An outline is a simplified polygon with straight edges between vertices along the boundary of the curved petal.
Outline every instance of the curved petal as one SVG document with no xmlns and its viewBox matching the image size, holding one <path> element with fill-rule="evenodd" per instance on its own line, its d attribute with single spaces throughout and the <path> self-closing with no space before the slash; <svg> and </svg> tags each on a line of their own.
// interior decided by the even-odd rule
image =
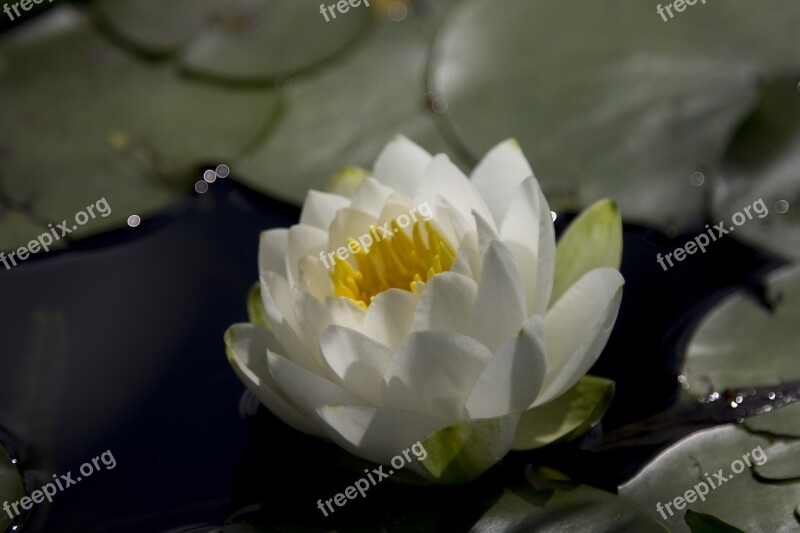
<svg viewBox="0 0 800 533">
<path fill-rule="evenodd" d="M 363 325 L 362 332 L 393 350 L 397 347 L 411 329 L 414 313 L 420 294 L 398 289 L 390 289 L 378 294 L 367 309 Z"/>
<path fill-rule="evenodd" d="M 298 411 L 277 387 L 269 371 L 267 360 L 267 348 L 278 343 L 269 331 L 251 324 L 235 324 L 226 331 L 224 338 L 228 360 L 239 378 L 264 406 L 283 422 L 300 431 L 317 436 L 324 436 L 319 427 L 308 414 Z"/>
<path fill-rule="evenodd" d="M 317 258 L 321 261 L 318 255 L 321 251 L 324 252 L 328 239 L 328 235 L 326 231 L 316 227 L 305 225 L 295 225 L 290 228 L 288 232 L 288 250 L 286 262 L 286 271 L 288 275 L 288 280 L 291 285 L 300 284 L 300 261 L 307 256 L 311 256 Z"/>
<path fill-rule="evenodd" d="M 550 300 L 554 274 L 556 249 L 554 227 L 549 206 L 535 178 L 528 178 L 522 183 L 508 207 L 508 212 L 501 229 L 501 237 L 514 253 L 522 272 L 526 295 L 528 314 L 545 314 Z"/>
<path fill-rule="evenodd" d="M 393 189 L 408 197 L 413 198 L 419 183 L 432 158 L 429 153 L 402 135 L 398 135 L 391 142 L 386 145 L 379 155 L 374 166 L 374 173 L 376 178 Z"/>
<path fill-rule="evenodd" d="M 427 169 L 414 197 L 417 203 L 428 202 L 433 205 L 439 197 L 446 198 L 454 205 L 463 216 L 468 217 L 472 211 L 476 211 L 494 227 L 494 220 L 485 202 L 472 183 L 450 160 L 445 154 L 438 154 L 433 159 Z"/>
<path fill-rule="evenodd" d="M 338 385 L 313 372 L 307 370 L 288 359 L 272 352 L 268 352 L 267 358 L 270 372 L 277 386 L 301 412 L 311 414 L 316 422 L 320 422 L 317 409 L 325 405 L 348 405 L 367 406 L 368 402 Z"/>
<path fill-rule="evenodd" d="M 294 313 L 303 336 L 303 340 L 305 345 L 318 364 L 320 368 L 324 368 L 323 360 L 320 345 L 320 338 L 323 331 L 331 324 L 331 317 L 327 308 L 318 300 L 308 292 L 301 290 L 294 290 Z"/>
<path fill-rule="evenodd" d="M 427 330 L 444 331 L 469 335 L 473 310 L 478 289 L 475 281 L 464 275 L 452 272 L 444 272 L 435 276 L 428 281 L 423 289 L 415 311 L 411 331 L 423 331 Z"/>
<path fill-rule="evenodd" d="M 331 315 L 332 323 L 353 329 L 359 331 L 361 330 L 365 319 L 366 313 L 364 309 L 348 298 L 344 297 L 326 298 L 326 305 Z"/>
<path fill-rule="evenodd" d="M 294 317 L 294 297 L 287 281 L 279 275 L 268 271 L 265 276 L 261 278 L 261 298 L 267 318 L 274 334 L 286 351 L 284 355 L 290 358 L 307 369 L 314 371 L 320 370 L 319 363 L 308 350 L 298 334 L 301 330 Z"/>
<path fill-rule="evenodd" d="M 509 249 L 499 241 L 492 241 L 485 255 L 472 319 L 471 336 L 479 340 L 492 351 L 496 351 L 508 338 L 514 336 L 522 327 L 526 319 L 526 306 L 524 300 L 524 289 L 515 258 Z"/>
<path fill-rule="evenodd" d="M 333 295 L 333 286 L 330 276 L 330 272 L 325 265 L 332 265 L 328 259 L 323 263 L 319 257 L 311 256 L 306 256 L 301 259 L 299 263 L 299 285 L 321 301 Z"/>
<path fill-rule="evenodd" d="M 609 337 L 617 316 L 622 296 L 623 277 L 617 270 L 609 268 L 599 268 L 587 273 L 565 293 L 549 311 L 545 318 L 545 326 L 547 345 L 547 373 L 541 394 L 531 406 L 536 407 L 558 396 L 573 386 L 591 367 L 599 356 Z"/>
<path fill-rule="evenodd" d="M 338 211 L 330 227 L 329 238 L 327 244 L 330 249 L 326 253 L 336 253 L 339 247 L 347 248 L 348 244 L 348 238 L 357 239 L 362 236 L 370 233 L 370 226 L 375 225 L 377 221 L 376 217 L 368 213 L 350 208 L 349 207 Z M 349 250 L 346 255 L 350 256 Z"/>
<path fill-rule="evenodd" d="M 519 187 L 523 180 L 534 175 L 532 170 L 519 145 L 515 139 L 509 139 L 496 146 L 488 152 L 475 168 L 471 176 L 472 181 L 484 199 L 498 225 L 502 223 Z"/>
<path fill-rule="evenodd" d="M 338 210 L 346 207 L 350 204 L 350 200 L 342 195 L 314 190 L 309 190 L 302 207 L 299 223 L 302 225 L 309 225 L 323 230 L 327 232 Z"/>
<path fill-rule="evenodd" d="M 388 198 L 394 193 L 393 189 L 382 184 L 375 177 L 366 177 L 362 182 L 352 200 L 350 207 L 357 210 L 364 212 L 376 217 L 380 214 L 382 207 Z"/>
<path fill-rule="evenodd" d="M 546 364 L 544 322 L 541 316 L 533 315 L 526 322 L 519 334 L 507 340 L 489 362 L 470 393 L 465 408 L 470 419 L 495 417 L 525 411 L 535 399 L 543 383 L 546 371 Z"/>
<path fill-rule="evenodd" d="M 445 425 L 443 421 L 405 411 L 390 409 L 353 406 L 326 406 L 319 409 L 318 413 L 322 421 L 322 427 L 335 443 L 354 455 L 376 463 L 388 465 L 393 457 L 409 447 Z"/>
<path fill-rule="evenodd" d="M 288 229 L 284 228 L 272 229 L 261 232 L 260 236 L 258 261 L 259 265 L 259 274 L 263 276 L 266 272 L 270 271 L 282 275 L 286 275 L 286 261 L 288 245 Z"/>
<path fill-rule="evenodd" d="M 324 361 L 343 387 L 367 400 L 373 405 L 379 406 L 382 404 L 381 395 L 382 378 L 392 355 L 391 350 L 382 344 L 361 333 L 345 327 L 333 325 L 327 328 L 321 336 L 320 341 Z"/>
<path fill-rule="evenodd" d="M 491 358 L 491 354 L 487 348 L 474 339 L 455 333 L 425 331 L 411 333 L 402 341 L 392 356 L 383 379 L 383 404 L 387 407 L 401 409 L 454 422 L 460 419 L 463 407 L 469 393 L 486 365 Z"/>
</svg>

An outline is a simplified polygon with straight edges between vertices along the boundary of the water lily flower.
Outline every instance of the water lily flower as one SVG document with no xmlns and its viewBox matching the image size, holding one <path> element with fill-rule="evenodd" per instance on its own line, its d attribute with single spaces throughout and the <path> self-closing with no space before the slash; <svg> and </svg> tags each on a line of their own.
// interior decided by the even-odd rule
<svg viewBox="0 0 800 533">
<path fill-rule="evenodd" d="M 238 376 L 273 414 L 299 431 L 329 439 L 356 456 L 385 465 L 399 451 L 420 440 L 428 452 L 427 458 L 408 467 L 436 483 L 460 483 L 474 479 L 513 449 L 529 449 L 582 433 L 603 414 L 614 388 L 610 381 L 585 376 L 605 346 L 617 316 L 624 281 L 618 269 L 621 255 L 621 219 L 615 205 L 606 199 L 593 205 L 574 221 L 557 245 L 550 208 L 519 145 L 511 139 L 493 148 L 475 168 L 469 180 L 444 153 L 434 156 L 404 137 L 397 137 L 382 150 L 371 172 L 350 170 L 339 178 L 331 192 L 309 191 L 297 226 L 262 232 L 259 251 L 260 285 L 250 300 L 251 323 L 233 325 L 226 334 L 227 355 Z"/>
</svg>

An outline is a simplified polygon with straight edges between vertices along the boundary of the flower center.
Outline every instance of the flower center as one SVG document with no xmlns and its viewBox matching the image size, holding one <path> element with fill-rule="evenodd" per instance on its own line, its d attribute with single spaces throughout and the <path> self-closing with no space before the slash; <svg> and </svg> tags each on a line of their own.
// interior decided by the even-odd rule
<svg viewBox="0 0 800 533">
<path fill-rule="evenodd" d="M 343 296 L 351 299 L 366 309 L 377 294 L 392 288 L 397 288 L 413 292 L 420 290 L 429 279 L 439 273 L 449 271 L 456 257 L 455 252 L 446 239 L 437 232 L 429 222 L 416 221 L 410 238 L 393 220 L 391 224 L 393 233 L 380 239 L 374 225 L 369 229 L 376 241 L 366 251 L 352 237 L 348 239 L 352 249 L 358 247 L 358 251 L 353 254 L 357 268 L 354 269 L 348 261 L 335 256 L 334 267 L 330 273 L 336 296 Z"/>
</svg>

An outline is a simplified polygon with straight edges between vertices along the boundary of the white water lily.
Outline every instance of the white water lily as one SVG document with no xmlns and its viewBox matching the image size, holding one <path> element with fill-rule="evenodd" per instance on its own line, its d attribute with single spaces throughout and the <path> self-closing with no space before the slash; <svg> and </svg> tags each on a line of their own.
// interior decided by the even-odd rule
<svg viewBox="0 0 800 533">
<path fill-rule="evenodd" d="M 409 468 L 434 481 L 454 484 L 475 478 L 513 449 L 533 448 L 578 430 L 595 407 L 596 397 L 576 415 L 573 406 L 586 403 L 582 379 L 606 344 L 618 312 L 624 280 L 618 270 L 621 251 L 621 222 L 614 203 L 601 200 L 575 221 L 556 246 L 551 210 L 518 144 L 510 139 L 491 150 L 468 178 L 443 154 L 434 156 L 402 136 L 385 146 L 369 175 L 358 178 L 358 188 L 337 187 L 333 192 L 309 191 L 298 225 L 263 232 L 259 248 L 260 298 L 251 303 L 251 324 L 234 324 L 226 335 L 229 359 L 240 378 L 273 414 L 299 431 L 329 439 L 358 457 L 383 464 L 414 442 L 423 441 L 429 457 Z M 393 234 L 346 259 L 337 259 L 331 272 L 320 259 L 369 232 L 372 227 L 393 228 Z M 402 229 L 396 219 L 422 205 L 431 206 L 433 218 Z"/>
</svg>

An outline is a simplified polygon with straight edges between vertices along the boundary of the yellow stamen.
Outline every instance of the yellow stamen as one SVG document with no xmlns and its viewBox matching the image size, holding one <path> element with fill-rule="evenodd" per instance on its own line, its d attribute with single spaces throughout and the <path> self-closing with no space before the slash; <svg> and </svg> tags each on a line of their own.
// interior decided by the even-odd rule
<svg viewBox="0 0 800 533">
<path fill-rule="evenodd" d="M 417 221 L 414 225 L 410 236 L 393 221 L 391 225 L 394 234 L 376 241 L 367 251 L 360 246 L 352 245 L 351 249 L 359 250 L 353 255 L 356 268 L 349 262 L 336 257 L 330 274 L 336 296 L 343 296 L 351 299 L 363 308 L 367 308 L 376 295 L 391 288 L 396 288 L 418 293 L 434 275 L 450 270 L 456 257 L 455 251 L 443 236 L 428 222 Z M 370 232 L 373 237 L 380 234 L 371 227 Z M 355 239 L 349 238 L 348 243 L 358 243 Z"/>
</svg>

